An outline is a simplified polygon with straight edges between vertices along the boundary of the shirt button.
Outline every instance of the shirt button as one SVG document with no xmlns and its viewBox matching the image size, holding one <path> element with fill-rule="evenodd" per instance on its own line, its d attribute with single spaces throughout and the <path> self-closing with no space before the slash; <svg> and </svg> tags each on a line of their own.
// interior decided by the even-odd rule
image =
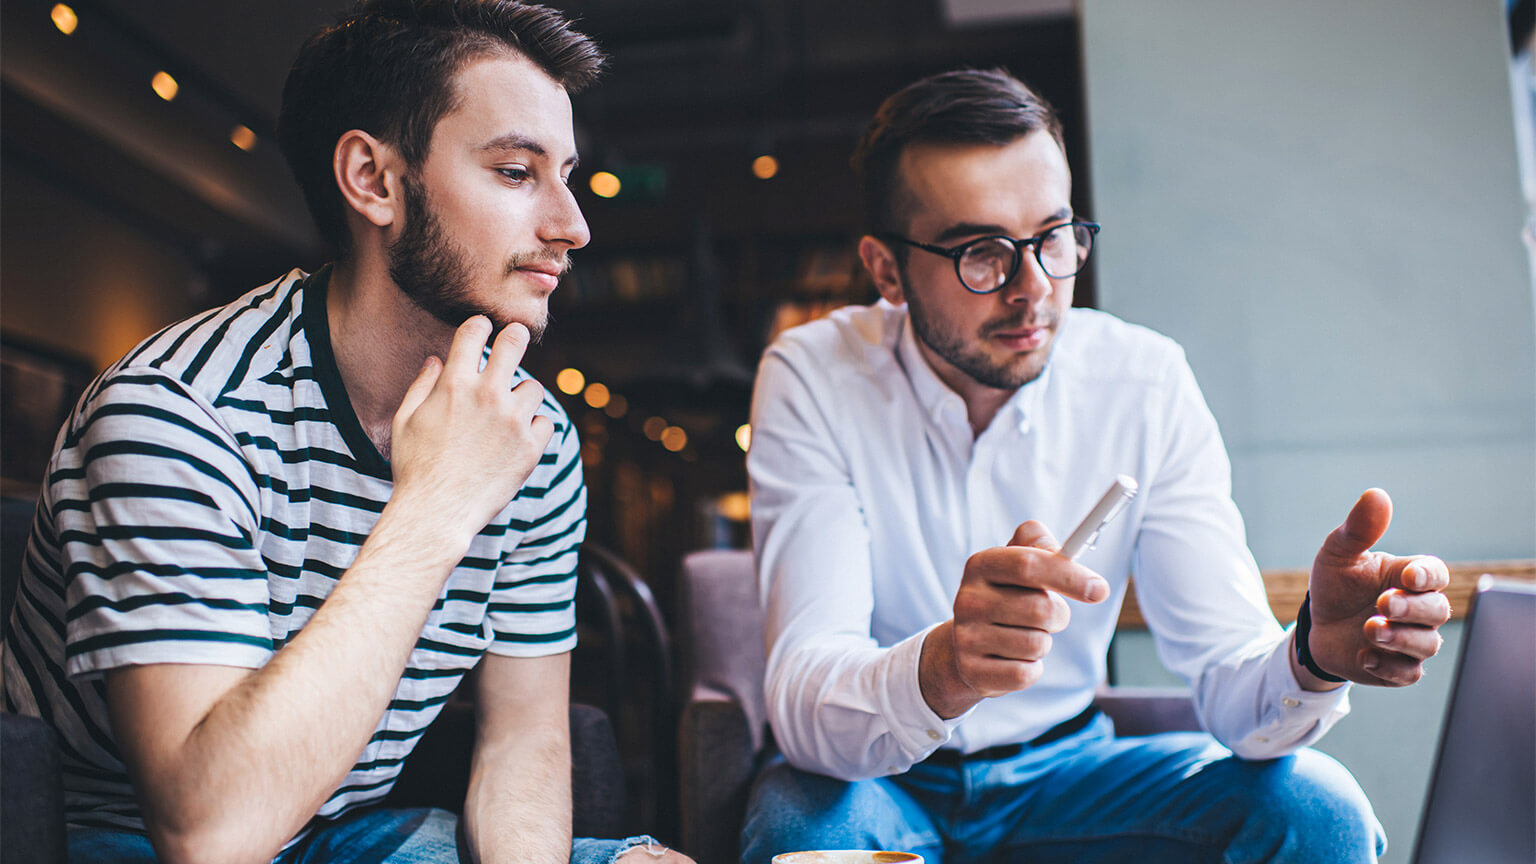
<svg viewBox="0 0 1536 864">
<path fill-rule="evenodd" d="M 942 739 L 942 734 L 936 730 L 930 729 L 926 731 L 930 740 L 937 741 Z"/>
<path fill-rule="evenodd" d="M 1292 697 L 1286 697 L 1282 699 L 1282 706 L 1289 708 L 1293 708 L 1297 707 L 1301 704 L 1299 700 Z"/>
</svg>

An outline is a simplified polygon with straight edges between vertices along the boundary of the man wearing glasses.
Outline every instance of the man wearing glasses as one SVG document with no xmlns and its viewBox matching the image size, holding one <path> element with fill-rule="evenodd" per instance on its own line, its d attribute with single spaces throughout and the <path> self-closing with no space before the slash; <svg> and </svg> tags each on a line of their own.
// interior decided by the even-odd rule
<svg viewBox="0 0 1536 864">
<path fill-rule="evenodd" d="M 1099 312 L 1071 308 L 1074 278 L 1087 261 L 1100 226 L 1075 217 L 1059 122 L 1048 105 L 1006 72 L 965 70 L 930 77 L 899 91 L 882 105 L 854 154 L 872 224 L 858 251 L 883 300 L 787 332 L 763 358 L 754 399 L 750 457 L 755 545 L 768 627 L 767 709 L 782 757 L 769 763 L 755 786 L 743 839 L 746 862 L 766 862 L 775 850 L 815 848 L 901 848 L 938 861 L 1375 861 L 1386 840 L 1360 788 L 1341 765 L 1308 747 L 1347 711 L 1347 681 L 1391 687 L 1415 682 L 1440 646 L 1448 573 L 1439 559 L 1368 552 L 1390 522 L 1391 501 L 1379 489 L 1366 492 L 1318 552 L 1298 628 L 1282 630 L 1271 613 L 1230 492 L 1229 467 L 1218 431 L 1179 347 L 1167 338 Z M 1163 662 L 1189 681 L 1207 733 L 1121 738 L 1090 703 L 1106 672 L 1106 653 L 1130 573 Z M 1140 493 L 1075 562 L 1060 554 L 1052 532 L 1068 532 L 1118 474 L 1135 479 Z"/>
</svg>

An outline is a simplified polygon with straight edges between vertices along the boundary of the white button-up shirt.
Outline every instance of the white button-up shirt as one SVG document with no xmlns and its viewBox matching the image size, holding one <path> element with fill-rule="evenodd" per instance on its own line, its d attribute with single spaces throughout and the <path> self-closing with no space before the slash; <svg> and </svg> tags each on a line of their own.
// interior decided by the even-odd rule
<svg viewBox="0 0 1536 864">
<path fill-rule="evenodd" d="M 881 301 L 788 331 L 770 347 L 760 366 L 754 395 L 749 469 L 753 499 L 752 518 L 768 651 L 765 701 L 777 743 L 796 767 L 847 779 L 899 773 L 943 745 L 966 752 L 1030 739 L 1083 711 L 1106 676 L 1106 653 L 1131 572 L 1135 574 L 1140 605 L 1164 665 L 1190 682 L 1203 723 L 1221 742 L 1246 759 L 1280 756 L 1316 740 L 1347 711 L 1347 686 L 1325 694 L 1302 690 L 1290 670 L 1288 637 L 1273 617 L 1230 490 L 1230 467 L 1216 426 L 1177 343 L 1101 312 L 1073 309 L 1065 319 L 1045 373 L 1016 393 L 978 437 L 972 434 L 964 403 L 929 367 L 915 344 L 905 309 Z M 1120 473 L 1135 477 L 1141 492 L 1078 561 L 1108 579 L 1112 596 L 1098 605 L 1071 601 L 1071 624 L 1055 638 L 1040 680 L 1028 690 L 988 699 L 948 722 L 933 712 L 920 695 L 917 672 L 922 639 L 947 618 L 969 555 L 1007 542 L 1019 524 L 1034 518 L 1064 539 Z"/>
</svg>

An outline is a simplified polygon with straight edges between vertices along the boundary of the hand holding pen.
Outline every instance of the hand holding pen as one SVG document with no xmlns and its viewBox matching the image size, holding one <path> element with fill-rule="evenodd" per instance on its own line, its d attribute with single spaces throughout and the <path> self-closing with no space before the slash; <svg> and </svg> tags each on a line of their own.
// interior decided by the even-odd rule
<svg viewBox="0 0 1536 864">
<path fill-rule="evenodd" d="M 1053 642 L 1052 635 L 1067 627 L 1071 611 L 1064 597 L 1090 603 L 1102 602 L 1111 592 L 1102 576 L 1070 560 L 1089 546 L 1136 492 L 1135 480 L 1121 476 L 1062 547 L 1038 521 L 1021 524 L 1008 545 L 980 551 L 968 558 L 954 602 L 954 617 L 931 631 L 925 639 L 919 665 L 919 683 L 925 700 L 941 718 L 956 717 L 984 698 L 1022 690 L 1038 681 Z"/>
</svg>

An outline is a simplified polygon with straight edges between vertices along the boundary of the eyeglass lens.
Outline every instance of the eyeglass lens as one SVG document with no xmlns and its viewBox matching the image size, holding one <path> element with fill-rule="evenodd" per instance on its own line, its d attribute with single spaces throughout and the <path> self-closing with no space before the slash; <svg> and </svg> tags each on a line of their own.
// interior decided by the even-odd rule
<svg viewBox="0 0 1536 864">
<path fill-rule="evenodd" d="M 970 290 L 986 292 L 1000 287 L 1013 277 L 1016 265 L 1022 261 L 1014 242 L 1005 238 L 987 238 L 968 247 L 957 263 L 958 275 Z M 1078 272 L 1085 262 L 1091 247 L 1092 235 L 1088 228 L 1080 225 L 1063 224 L 1040 236 L 1032 251 L 1047 275 L 1053 278 L 1066 278 Z"/>
</svg>

